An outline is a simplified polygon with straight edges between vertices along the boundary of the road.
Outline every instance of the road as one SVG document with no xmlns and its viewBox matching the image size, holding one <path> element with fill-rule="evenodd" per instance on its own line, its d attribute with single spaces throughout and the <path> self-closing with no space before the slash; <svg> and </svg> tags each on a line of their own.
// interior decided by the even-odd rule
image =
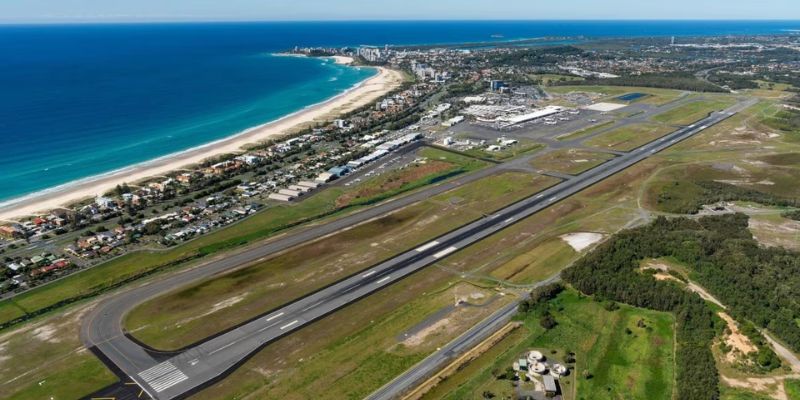
<svg viewBox="0 0 800 400">
<path fill-rule="evenodd" d="M 488 317 L 471 328 L 466 332 L 429 356 L 367 397 L 367 400 L 389 400 L 397 397 L 434 373 L 447 362 L 476 345 L 510 321 L 517 312 L 519 301 L 515 301 L 498 310 Z M 556 275 L 531 287 L 531 289 L 559 281 L 560 276 Z"/>
<path fill-rule="evenodd" d="M 150 397 L 161 400 L 183 398 L 223 378 L 256 353 L 262 347 L 331 313 L 414 273 L 464 248 L 504 229 L 701 131 L 727 118 L 751 104 L 743 102 L 689 126 L 685 127 L 577 176 L 441 236 L 415 249 L 410 250 L 266 314 L 209 338 L 178 353 L 160 353 L 148 350 L 125 335 L 122 327 L 124 314 L 142 302 L 178 287 L 180 283 L 195 279 L 209 269 L 223 270 L 245 263 L 248 259 L 245 252 L 218 260 L 205 266 L 162 280 L 128 290 L 99 304 L 85 320 L 81 332 L 84 345 L 102 354 L 106 360 L 124 373 Z M 295 244 L 306 243 L 301 232 Z M 294 236 L 288 236 L 283 241 L 292 241 Z"/>
</svg>

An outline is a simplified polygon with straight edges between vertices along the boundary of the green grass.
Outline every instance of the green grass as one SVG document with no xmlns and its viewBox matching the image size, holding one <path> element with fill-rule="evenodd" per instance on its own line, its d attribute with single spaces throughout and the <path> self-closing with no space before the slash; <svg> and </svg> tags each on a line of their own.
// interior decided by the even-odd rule
<svg viewBox="0 0 800 400">
<path fill-rule="evenodd" d="M 559 136 L 556 139 L 560 141 L 570 141 L 582 138 L 590 135 L 603 129 L 607 128 L 617 122 L 612 120 L 594 125 L 565 135 Z"/>
<path fill-rule="evenodd" d="M 226 327 L 255 316 L 377 263 L 382 260 L 420 244 L 514 201 L 530 195 L 552 184 L 554 179 L 522 173 L 508 173 L 476 181 L 384 217 L 291 250 L 272 258 L 224 275 L 214 277 L 172 293 L 150 300 L 132 311 L 126 321 L 126 328 L 139 339 L 157 348 L 165 350 L 179 348 L 211 335 Z"/>
<path fill-rule="evenodd" d="M 547 86 L 554 82 L 571 81 L 579 81 L 584 79 L 579 77 L 569 75 L 551 74 L 529 74 L 528 77 L 532 79 L 536 79 L 541 81 L 543 85 Z"/>
<path fill-rule="evenodd" d="M 635 92 L 648 94 L 647 98 L 640 98 L 637 102 L 642 103 L 658 105 L 664 104 L 679 98 L 682 92 L 678 90 L 640 87 L 606 86 L 585 86 L 579 85 L 575 86 L 558 86 L 548 87 L 548 92 L 558 93 L 581 92 L 592 92 L 607 95 L 597 101 L 623 102 L 616 97 L 629 93 Z"/>
<path fill-rule="evenodd" d="M 605 148 L 621 151 L 629 151 L 655 140 L 675 130 L 667 125 L 648 123 L 625 126 L 608 132 L 607 132 L 588 141 L 586 144 L 590 146 Z"/>
<path fill-rule="evenodd" d="M 46 324 L 28 324 L 0 338 L 0 397 L 6 399 L 30 400 L 51 399 L 75 399 L 80 398 L 115 382 L 117 378 L 91 353 L 83 349 L 79 338 L 80 312 L 71 312 L 48 320 Z"/>
<path fill-rule="evenodd" d="M 784 384 L 787 396 L 791 400 L 800 400 L 800 380 L 794 379 L 787 379 Z"/>
<path fill-rule="evenodd" d="M 71 360 L 70 364 L 48 374 L 39 382 L 30 383 L 26 386 L 20 387 L 18 391 L 9 397 L 2 397 L 12 400 L 36 400 L 47 399 L 58 400 L 62 399 L 67 400 L 80 398 L 117 381 L 116 377 L 107 370 L 105 366 L 89 353 Z"/>
<path fill-rule="evenodd" d="M 454 164 L 453 170 L 428 176 L 386 193 L 379 193 L 369 198 L 361 198 L 346 209 L 336 209 L 336 200 L 350 190 L 356 191 L 358 187 L 345 190 L 340 187 L 331 187 L 296 204 L 270 207 L 238 223 L 164 251 L 135 251 L 63 279 L 26 292 L 10 300 L 0 301 L 0 325 L 30 313 L 53 309 L 81 298 L 90 297 L 117 285 L 121 285 L 155 271 L 186 264 L 192 260 L 260 240 L 291 227 L 329 216 L 343 215 L 343 211 L 374 203 L 395 195 L 416 189 L 456 173 L 463 173 L 476 170 L 487 164 L 482 161 L 430 148 L 420 150 L 420 155 Z"/>
<path fill-rule="evenodd" d="M 517 144 L 510 146 L 499 151 L 488 151 L 484 148 L 475 148 L 465 151 L 464 154 L 479 158 L 501 161 L 516 157 L 521 155 L 526 154 L 543 149 L 545 146 L 539 143 L 527 142 L 521 142 Z"/>
<path fill-rule="evenodd" d="M 507 280 L 514 283 L 523 284 L 541 281 L 553 275 L 576 258 L 579 254 L 574 249 L 561 239 L 556 238 L 548 240 L 533 247 L 528 251 L 513 258 L 513 259 L 492 271 L 491 275 L 499 279 Z"/>
<path fill-rule="evenodd" d="M 508 347 L 505 351 L 495 350 L 496 358 L 483 359 L 481 364 L 459 372 L 450 378 L 459 384 L 444 383 L 452 388 L 444 394 L 442 390 L 432 392 L 426 399 L 477 399 L 487 390 L 497 385 L 497 380 L 490 374 L 492 370 L 504 370 L 520 355 L 529 349 L 539 349 L 552 358 L 559 359 L 568 351 L 576 352 L 576 370 L 561 383 L 566 399 L 627 399 L 671 399 L 674 385 L 673 332 L 673 318 L 670 314 L 622 306 L 618 311 L 606 311 L 602 304 L 581 296 L 577 292 L 570 290 L 561 294 L 552 304 L 551 310 L 558 324 L 554 329 L 547 331 L 540 327 L 537 318 L 532 316 L 523 320 L 530 336 L 518 342 L 512 340 L 499 345 Z M 641 319 L 652 329 L 640 328 L 635 324 Z M 593 376 L 590 380 L 581 376 L 582 370 L 588 370 Z M 508 380 L 500 383 L 510 386 Z M 577 389 L 577 396 L 571 395 Z M 626 328 L 632 332 L 626 333 Z"/>
<path fill-rule="evenodd" d="M 728 387 L 724 385 L 721 385 L 720 389 L 720 400 L 773 400 L 773 398 L 769 396 L 748 391 L 743 389 L 735 388 Z M 796 400 L 790 397 L 789 397 L 790 400 Z"/>
<path fill-rule="evenodd" d="M 800 176 L 795 168 L 788 168 L 760 167 L 734 161 L 721 164 L 735 165 L 739 170 L 715 168 L 712 163 L 700 163 L 677 166 L 663 172 L 655 179 L 651 181 L 645 189 L 645 197 L 647 205 L 652 209 L 665 212 L 680 213 L 694 203 L 696 199 L 702 197 L 703 189 L 697 183 L 718 180 L 735 182 L 735 186 L 751 189 L 785 198 L 795 198 L 800 197 Z M 775 183 L 770 185 L 756 184 L 765 181 Z"/>
<path fill-rule="evenodd" d="M 652 119 L 659 122 L 678 125 L 687 125 L 707 117 L 712 111 L 720 111 L 736 103 L 733 99 L 716 99 L 714 100 L 705 100 L 688 103 L 656 116 Z"/>
<path fill-rule="evenodd" d="M 614 158 L 613 154 L 599 152 L 581 149 L 558 149 L 531 160 L 531 166 L 547 171 L 553 171 L 575 175 L 586 171 Z"/>
</svg>

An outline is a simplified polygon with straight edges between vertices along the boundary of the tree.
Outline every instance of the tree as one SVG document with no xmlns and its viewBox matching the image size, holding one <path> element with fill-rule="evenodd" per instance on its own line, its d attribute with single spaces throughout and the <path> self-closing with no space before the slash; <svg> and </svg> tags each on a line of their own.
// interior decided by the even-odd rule
<svg viewBox="0 0 800 400">
<path fill-rule="evenodd" d="M 157 234 L 161 232 L 161 224 L 157 221 L 151 221 L 145 225 L 144 230 L 145 234 L 149 235 L 153 235 Z"/>
<path fill-rule="evenodd" d="M 557 326 L 557 323 L 554 317 L 548 312 L 546 312 L 540 319 L 540 326 L 548 330 L 552 329 Z"/>
</svg>

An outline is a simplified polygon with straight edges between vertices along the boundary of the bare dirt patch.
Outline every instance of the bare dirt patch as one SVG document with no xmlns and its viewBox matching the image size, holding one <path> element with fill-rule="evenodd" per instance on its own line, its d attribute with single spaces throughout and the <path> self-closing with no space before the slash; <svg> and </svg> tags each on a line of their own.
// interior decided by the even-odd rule
<svg viewBox="0 0 800 400">
<path fill-rule="evenodd" d="M 577 233 L 572 233 L 560 236 L 561 239 L 571 246 L 574 250 L 579 252 L 585 249 L 590 247 L 594 244 L 600 242 L 604 237 L 604 235 L 599 233 L 585 232 L 579 232 Z"/>
<path fill-rule="evenodd" d="M 750 218 L 749 223 L 749 228 L 756 240 L 760 243 L 766 246 L 783 247 L 787 249 L 800 250 L 800 221 L 783 219 L 779 222 L 774 222 L 762 219 L 754 218 Z"/>
<path fill-rule="evenodd" d="M 726 354 L 726 361 L 734 363 L 739 355 L 746 355 L 758 351 L 747 336 L 743 335 L 739 329 L 738 325 L 734 319 L 724 312 L 718 312 L 718 315 L 725 321 L 730 332 L 723 339 L 727 345 L 734 349 Z"/>
<path fill-rule="evenodd" d="M 720 375 L 722 381 L 727 385 L 731 387 L 745 389 L 765 394 L 777 400 L 789 400 L 784 387 L 784 381 L 787 379 L 793 379 L 798 377 L 798 375 L 792 375 L 757 378 L 753 377 L 747 378 L 733 378 L 722 375 Z"/>
<path fill-rule="evenodd" d="M 59 342 L 60 340 L 56 335 L 57 331 L 56 327 L 50 324 L 38 327 L 32 331 L 33 337 L 41 341 L 48 342 Z"/>
</svg>

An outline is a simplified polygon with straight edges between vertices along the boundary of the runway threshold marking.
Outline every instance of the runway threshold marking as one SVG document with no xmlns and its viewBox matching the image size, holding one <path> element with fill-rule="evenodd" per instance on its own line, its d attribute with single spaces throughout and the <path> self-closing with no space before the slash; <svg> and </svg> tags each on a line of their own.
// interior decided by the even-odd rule
<svg viewBox="0 0 800 400">
<path fill-rule="evenodd" d="M 138 374 L 141 378 L 145 380 L 146 384 L 159 393 L 175 385 L 188 379 L 188 376 L 186 375 L 172 363 L 168 361 L 156 365 Z"/>
<path fill-rule="evenodd" d="M 453 246 L 450 247 L 439 252 L 433 255 L 433 257 L 438 259 L 443 257 L 457 250 L 457 248 Z"/>
</svg>

